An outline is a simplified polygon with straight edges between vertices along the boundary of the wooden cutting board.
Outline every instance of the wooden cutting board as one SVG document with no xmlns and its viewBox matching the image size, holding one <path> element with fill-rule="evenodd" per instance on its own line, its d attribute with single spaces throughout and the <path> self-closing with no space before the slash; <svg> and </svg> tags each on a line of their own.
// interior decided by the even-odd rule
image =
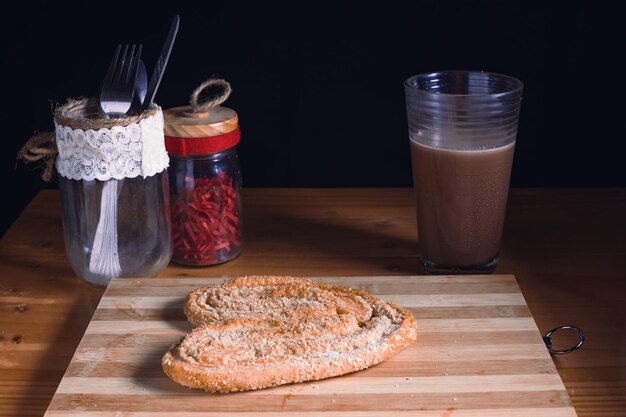
<svg viewBox="0 0 626 417">
<path fill-rule="evenodd" d="M 360 417 L 373 416 L 458 417 L 576 417 L 569 397 L 516 282 L 512 275 L 483 276 L 428 276 L 321 278 L 316 280 L 358 288 L 410 309 L 418 320 L 418 340 L 388 361 L 366 370 L 335 378 L 242 393 L 213 395 L 179 386 L 165 376 L 160 366 L 161 357 L 176 340 L 191 330 L 182 311 L 183 301 L 187 293 L 200 286 L 221 281 L 217 279 L 180 278 L 164 279 L 113 279 L 107 289 L 46 413 L 46 417 L 106 417 L 178 417 L 325 416 Z"/>
</svg>

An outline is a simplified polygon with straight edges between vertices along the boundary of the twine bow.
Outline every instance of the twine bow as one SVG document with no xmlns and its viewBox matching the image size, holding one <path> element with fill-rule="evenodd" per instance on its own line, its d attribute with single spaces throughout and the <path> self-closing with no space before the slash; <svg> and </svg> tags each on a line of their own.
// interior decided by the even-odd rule
<svg viewBox="0 0 626 417">
<path fill-rule="evenodd" d="M 56 144 L 56 135 L 51 132 L 39 132 L 30 138 L 19 151 L 17 157 L 25 161 L 26 163 L 40 161 L 44 162 L 45 166 L 44 171 L 42 174 L 42 179 L 47 182 L 51 180 L 56 158 L 58 153 L 58 150 Z"/>
</svg>

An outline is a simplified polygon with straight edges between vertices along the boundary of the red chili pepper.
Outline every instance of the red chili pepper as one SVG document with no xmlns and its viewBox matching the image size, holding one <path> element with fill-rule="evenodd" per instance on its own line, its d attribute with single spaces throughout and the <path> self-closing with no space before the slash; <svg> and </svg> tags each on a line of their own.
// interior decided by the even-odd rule
<svg viewBox="0 0 626 417">
<path fill-rule="evenodd" d="M 223 262 L 231 258 L 233 253 L 239 250 L 241 243 L 240 213 L 238 213 L 237 194 L 232 179 L 223 172 L 214 177 L 208 178 L 197 178 L 185 177 L 185 182 L 194 187 L 183 189 L 174 199 L 172 206 L 172 222 L 174 246 L 174 258 L 184 263 L 206 265 Z"/>
</svg>

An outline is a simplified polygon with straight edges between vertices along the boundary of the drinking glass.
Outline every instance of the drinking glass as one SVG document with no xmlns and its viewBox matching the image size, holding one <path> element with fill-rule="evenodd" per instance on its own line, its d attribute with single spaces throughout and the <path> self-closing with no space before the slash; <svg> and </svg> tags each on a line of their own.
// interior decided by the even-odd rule
<svg viewBox="0 0 626 417">
<path fill-rule="evenodd" d="M 413 179 L 416 201 L 420 255 L 422 264 L 430 273 L 491 273 L 497 264 L 506 207 L 523 87 L 522 81 L 512 77 L 494 73 L 470 71 L 443 71 L 416 75 L 405 80 L 405 90 Z"/>
</svg>

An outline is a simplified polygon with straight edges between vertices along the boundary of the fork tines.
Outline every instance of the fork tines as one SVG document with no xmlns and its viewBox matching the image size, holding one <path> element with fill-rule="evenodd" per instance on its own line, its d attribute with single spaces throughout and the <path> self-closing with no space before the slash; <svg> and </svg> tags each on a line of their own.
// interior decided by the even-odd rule
<svg viewBox="0 0 626 417">
<path fill-rule="evenodd" d="M 99 99 L 99 105 L 104 117 L 117 116 L 123 116 L 128 112 L 131 106 L 134 93 L 138 67 L 141 55 L 142 48 L 142 44 L 136 45 L 118 45 L 102 84 Z"/>
</svg>

